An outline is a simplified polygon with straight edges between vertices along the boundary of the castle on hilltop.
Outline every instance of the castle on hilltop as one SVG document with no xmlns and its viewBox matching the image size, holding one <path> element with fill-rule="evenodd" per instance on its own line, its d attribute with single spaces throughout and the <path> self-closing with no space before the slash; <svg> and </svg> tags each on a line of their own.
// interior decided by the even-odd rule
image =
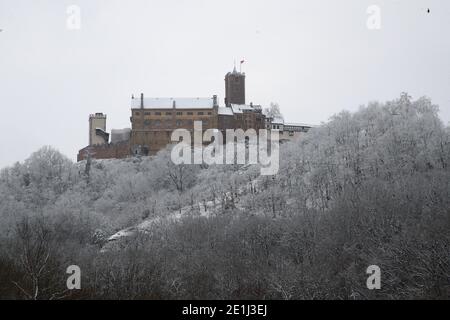
<svg viewBox="0 0 450 320">
<path fill-rule="evenodd" d="M 257 131 L 261 129 L 278 130 L 281 141 L 295 139 L 312 127 L 308 125 L 285 123 L 282 118 L 273 118 L 266 115 L 260 105 L 246 104 L 245 85 L 245 73 L 239 72 L 234 68 L 233 72 L 228 72 L 225 77 L 225 97 L 223 106 L 219 106 L 217 95 L 208 98 L 146 98 L 142 92 L 139 97 L 131 96 L 131 128 L 117 130 L 113 128 L 109 134 L 106 130 L 106 115 L 98 112 L 89 116 L 89 145 L 78 152 L 77 160 L 81 161 L 89 157 L 100 159 L 123 158 L 133 156 L 144 156 L 153 155 L 171 143 L 171 134 L 176 129 L 185 129 L 193 131 L 195 121 L 202 121 L 202 130 L 217 129 L 224 133 L 228 129 L 253 129 Z"/>
</svg>

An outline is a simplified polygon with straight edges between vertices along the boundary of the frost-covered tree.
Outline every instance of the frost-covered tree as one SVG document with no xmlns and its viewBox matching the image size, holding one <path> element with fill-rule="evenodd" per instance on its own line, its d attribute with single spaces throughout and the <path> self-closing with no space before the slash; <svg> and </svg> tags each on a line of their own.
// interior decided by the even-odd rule
<svg viewBox="0 0 450 320">
<path fill-rule="evenodd" d="M 117 160 L 91 160 L 88 180 L 85 163 L 74 164 L 50 147 L 42 148 L 26 161 L 0 171 L 0 284 L 0 298 L 34 298 L 48 298 L 59 292 L 60 269 L 73 261 L 83 265 L 83 273 L 87 280 L 80 295 L 71 298 L 212 299 L 295 299 L 446 298 L 450 266 L 448 262 L 450 189 L 450 129 L 439 119 L 437 107 L 427 98 L 413 99 L 406 92 L 397 99 L 385 103 L 372 102 L 355 112 L 341 111 L 319 127 L 312 129 L 299 140 L 283 144 L 280 149 L 280 170 L 276 176 L 260 176 L 259 166 L 210 165 L 175 165 L 170 158 L 170 148 L 152 157 L 140 157 Z M 390 278 L 379 292 L 368 291 L 363 280 L 367 266 L 376 262 Z M 113 241 L 107 239 L 118 231 L 128 235 Z"/>
<path fill-rule="evenodd" d="M 281 112 L 280 108 L 278 104 L 272 102 L 269 108 L 265 108 L 264 113 L 265 113 L 267 117 L 274 118 L 284 118 Z"/>
</svg>

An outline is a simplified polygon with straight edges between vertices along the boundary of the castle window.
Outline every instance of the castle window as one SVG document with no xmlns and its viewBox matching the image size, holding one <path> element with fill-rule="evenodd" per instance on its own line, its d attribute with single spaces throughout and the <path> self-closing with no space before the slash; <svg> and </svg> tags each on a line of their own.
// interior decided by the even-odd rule
<svg viewBox="0 0 450 320">
<path fill-rule="evenodd" d="M 164 114 L 168 115 L 172 115 L 172 113 L 171 112 L 167 112 Z"/>
<path fill-rule="evenodd" d="M 187 112 L 188 115 L 193 115 L 193 112 Z"/>
<path fill-rule="evenodd" d="M 176 123 L 177 127 L 178 127 L 182 126 L 182 121 L 181 120 L 177 120 Z"/>
<path fill-rule="evenodd" d="M 152 125 L 151 124 L 150 120 L 145 120 L 144 122 L 144 126 L 148 127 L 148 126 Z"/>
<path fill-rule="evenodd" d="M 155 115 L 161 116 L 161 112 L 155 112 Z"/>
<path fill-rule="evenodd" d="M 208 120 L 204 120 L 203 123 L 203 125 L 208 126 L 209 125 L 209 121 Z"/>
<path fill-rule="evenodd" d="M 161 121 L 160 120 L 156 120 L 155 122 L 155 126 L 158 127 L 160 127 L 161 123 Z"/>
<path fill-rule="evenodd" d="M 196 114 L 200 115 L 204 115 L 204 112 L 199 112 Z"/>
<path fill-rule="evenodd" d="M 135 115 L 138 116 L 140 115 L 140 112 L 135 112 Z"/>
<path fill-rule="evenodd" d="M 178 117 L 179 116 L 183 115 L 183 113 L 181 112 L 177 112 Z"/>
<path fill-rule="evenodd" d="M 212 115 L 212 113 L 210 112 L 208 112 L 208 115 Z"/>
<path fill-rule="evenodd" d="M 143 114 L 147 116 L 151 115 L 151 112 L 146 112 Z"/>
</svg>

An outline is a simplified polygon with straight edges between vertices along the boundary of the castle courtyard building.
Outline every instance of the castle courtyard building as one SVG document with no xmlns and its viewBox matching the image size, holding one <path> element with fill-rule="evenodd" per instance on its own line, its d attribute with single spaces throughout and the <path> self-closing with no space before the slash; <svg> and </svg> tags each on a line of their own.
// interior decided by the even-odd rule
<svg viewBox="0 0 450 320">
<path fill-rule="evenodd" d="M 193 132 L 194 128 L 194 122 L 201 121 L 203 131 L 210 129 L 217 129 L 222 132 L 224 138 L 227 129 L 260 130 L 260 129 L 279 130 L 282 138 L 289 140 L 308 130 L 309 126 L 299 126 L 281 123 L 278 119 L 268 119 L 260 105 L 246 104 L 245 89 L 245 73 L 237 72 L 235 69 L 225 75 L 225 106 L 219 106 L 217 95 L 204 98 L 156 98 L 146 97 L 142 92 L 137 99 L 133 94 L 130 105 L 131 113 L 131 128 L 117 130 L 113 129 L 111 133 L 111 141 L 109 141 L 109 135 L 106 131 L 106 115 L 98 113 L 89 117 L 89 145 L 79 151 L 77 158 L 78 162 L 89 157 L 100 159 L 123 158 L 134 156 L 144 156 L 153 155 L 172 143 L 171 138 L 172 132 L 177 129 L 186 129 Z M 289 130 L 285 134 L 284 127 Z"/>
</svg>

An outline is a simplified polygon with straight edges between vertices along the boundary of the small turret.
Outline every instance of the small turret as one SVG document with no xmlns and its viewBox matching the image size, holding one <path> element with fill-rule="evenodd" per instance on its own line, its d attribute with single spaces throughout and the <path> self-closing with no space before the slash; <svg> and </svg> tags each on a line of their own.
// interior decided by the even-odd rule
<svg viewBox="0 0 450 320">
<path fill-rule="evenodd" d="M 106 134 L 106 115 L 102 113 L 96 113 L 90 115 L 89 120 L 89 144 L 90 146 L 94 145 L 98 145 L 107 144 L 110 136 Z"/>
</svg>

